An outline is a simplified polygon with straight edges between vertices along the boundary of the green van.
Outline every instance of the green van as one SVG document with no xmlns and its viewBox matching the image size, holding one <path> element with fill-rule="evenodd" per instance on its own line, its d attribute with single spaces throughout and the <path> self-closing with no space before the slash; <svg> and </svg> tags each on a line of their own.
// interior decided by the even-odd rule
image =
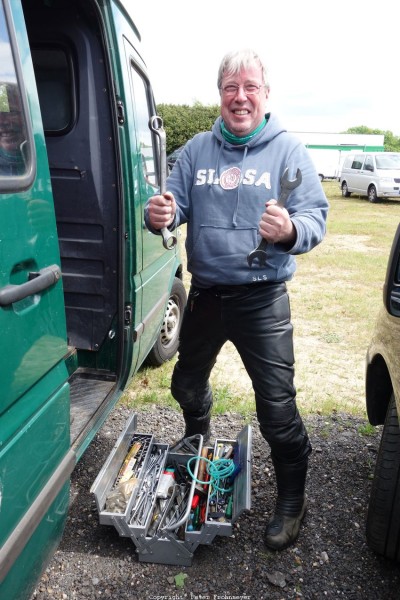
<svg viewBox="0 0 400 600">
<path fill-rule="evenodd" d="M 161 237 L 150 234 L 143 225 L 143 204 L 158 186 L 163 147 L 159 137 L 148 125 L 156 114 L 152 89 L 140 51 L 140 37 L 128 13 L 129 0 L 0 0 L 0 14 L 0 444 L 0 599 L 27 600 L 61 538 L 68 510 L 70 474 L 131 379 L 146 359 L 156 366 L 176 354 L 181 316 L 186 300 L 178 246 L 164 250 Z"/>
</svg>

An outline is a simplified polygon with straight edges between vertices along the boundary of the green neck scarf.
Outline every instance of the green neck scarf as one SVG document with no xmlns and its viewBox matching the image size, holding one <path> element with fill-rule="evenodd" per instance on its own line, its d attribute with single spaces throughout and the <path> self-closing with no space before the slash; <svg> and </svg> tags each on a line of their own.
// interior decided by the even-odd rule
<svg viewBox="0 0 400 600">
<path fill-rule="evenodd" d="M 249 141 L 261 131 L 265 126 L 267 124 L 269 115 L 266 115 L 263 120 L 257 128 L 252 132 L 246 136 L 240 137 L 233 134 L 226 129 L 223 119 L 221 122 L 221 131 L 222 135 L 227 142 L 237 145 L 241 145 L 245 144 Z"/>
</svg>

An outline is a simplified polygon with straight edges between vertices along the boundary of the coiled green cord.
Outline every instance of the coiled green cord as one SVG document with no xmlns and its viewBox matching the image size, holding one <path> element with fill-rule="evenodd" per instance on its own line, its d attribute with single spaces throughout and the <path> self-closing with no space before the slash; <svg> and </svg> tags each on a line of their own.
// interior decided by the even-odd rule
<svg viewBox="0 0 400 600">
<path fill-rule="evenodd" d="M 187 463 L 187 469 L 190 476 L 196 483 L 204 485 L 212 485 L 215 490 L 225 493 L 232 492 L 233 487 L 228 488 L 220 487 L 221 480 L 225 479 L 231 475 L 232 475 L 235 469 L 235 465 L 233 459 L 228 459 L 222 458 L 211 461 L 205 457 L 197 456 L 192 456 Z M 210 479 L 206 481 L 202 481 L 196 478 L 191 470 L 190 463 L 194 460 L 204 460 L 207 464 L 206 469 Z"/>
</svg>

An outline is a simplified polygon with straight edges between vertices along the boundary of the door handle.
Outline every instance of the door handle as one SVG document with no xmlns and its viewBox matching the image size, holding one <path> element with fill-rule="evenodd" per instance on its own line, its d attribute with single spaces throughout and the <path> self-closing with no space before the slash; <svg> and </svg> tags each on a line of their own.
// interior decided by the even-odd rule
<svg viewBox="0 0 400 600">
<path fill-rule="evenodd" d="M 0 289 L 0 306 L 7 306 L 29 296 L 45 290 L 55 284 L 62 276 L 60 267 L 57 265 L 52 265 L 37 272 L 30 272 L 28 281 L 25 283 L 17 285 L 8 285 Z"/>
</svg>

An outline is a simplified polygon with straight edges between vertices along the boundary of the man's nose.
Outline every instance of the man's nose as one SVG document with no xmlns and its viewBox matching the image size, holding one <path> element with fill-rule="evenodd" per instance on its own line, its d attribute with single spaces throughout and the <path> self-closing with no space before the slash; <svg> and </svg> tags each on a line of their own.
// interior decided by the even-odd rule
<svg viewBox="0 0 400 600">
<path fill-rule="evenodd" d="M 234 98 L 241 100 L 241 101 L 245 101 L 247 100 L 247 96 L 242 86 L 239 86 L 237 90 L 236 97 Z"/>
</svg>

